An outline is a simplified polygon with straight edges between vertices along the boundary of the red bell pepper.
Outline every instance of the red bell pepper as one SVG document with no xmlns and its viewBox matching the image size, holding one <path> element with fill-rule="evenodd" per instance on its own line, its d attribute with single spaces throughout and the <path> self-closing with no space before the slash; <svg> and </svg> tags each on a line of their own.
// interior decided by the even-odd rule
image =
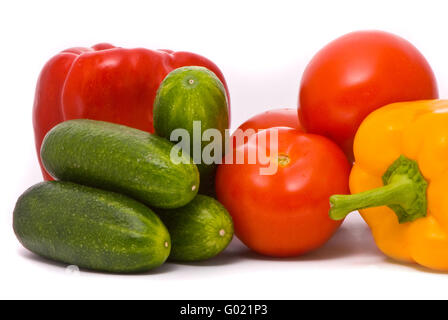
<svg viewBox="0 0 448 320">
<path fill-rule="evenodd" d="M 169 50 L 127 49 L 116 47 L 109 44 L 99 44 L 90 48 L 72 48 L 61 52 L 48 61 L 41 73 L 37 84 L 33 114 L 33 121 L 37 153 L 45 180 L 52 180 L 51 176 L 45 171 L 40 159 L 40 150 L 42 141 L 47 132 L 54 126 L 61 122 L 72 119 L 83 118 L 113 122 L 144 130 L 153 133 L 153 104 L 157 89 L 162 81 L 169 72 L 179 67 L 192 65 L 205 67 L 214 72 L 224 85 L 228 94 L 227 86 L 223 75 L 217 66 L 209 60 L 196 54 L 187 52 L 174 52 Z"/>
</svg>

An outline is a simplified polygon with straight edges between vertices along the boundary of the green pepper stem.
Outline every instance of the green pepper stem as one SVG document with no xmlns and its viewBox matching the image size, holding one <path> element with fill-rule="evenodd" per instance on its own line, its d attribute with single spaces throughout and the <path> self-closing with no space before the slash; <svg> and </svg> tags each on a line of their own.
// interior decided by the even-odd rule
<svg viewBox="0 0 448 320">
<path fill-rule="evenodd" d="M 357 194 L 347 195 L 334 195 L 330 197 L 330 208 L 329 215 L 332 220 L 342 220 L 352 211 L 374 207 L 383 206 L 387 206 L 393 210 L 396 214 L 400 223 L 413 221 L 421 217 L 426 216 L 427 202 L 426 193 L 427 183 L 421 174 L 415 161 L 402 156 L 392 164 L 383 177 L 384 186 Z"/>
<path fill-rule="evenodd" d="M 331 207 L 329 215 L 334 220 L 343 220 L 350 212 L 362 209 L 387 205 L 401 204 L 411 202 L 415 198 L 413 182 L 407 177 L 401 175 L 401 179 L 385 186 L 370 190 L 361 193 L 350 195 L 334 195 L 330 197 L 330 205 Z"/>
</svg>

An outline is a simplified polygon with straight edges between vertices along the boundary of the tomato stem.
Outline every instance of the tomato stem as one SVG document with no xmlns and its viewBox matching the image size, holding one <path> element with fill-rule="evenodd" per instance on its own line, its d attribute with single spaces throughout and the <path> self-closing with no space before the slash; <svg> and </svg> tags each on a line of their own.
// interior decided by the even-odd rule
<svg viewBox="0 0 448 320">
<path fill-rule="evenodd" d="M 283 167 L 287 166 L 290 162 L 290 157 L 288 155 L 284 154 L 279 154 L 278 157 L 278 164 L 282 167 Z"/>
</svg>

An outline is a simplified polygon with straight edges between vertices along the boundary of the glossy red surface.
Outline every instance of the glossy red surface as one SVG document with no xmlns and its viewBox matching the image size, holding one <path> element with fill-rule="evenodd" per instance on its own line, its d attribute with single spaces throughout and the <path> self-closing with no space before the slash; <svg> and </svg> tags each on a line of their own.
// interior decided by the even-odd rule
<svg viewBox="0 0 448 320">
<path fill-rule="evenodd" d="M 37 153 L 45 180 L 52 179 L 41 165 L 39 153 L 42 141 L 46 133 L 55 125 L 66 120 L 82 118 L 107 121 L 125 125 L 150 132 L 154 132 L 153 123 L 153 104 L 157 89 L 164 78 L 169 72 L 179 67 L 191 65 L 202 66 L 207 68 L 214 72 L 223 83 L 228 93 L 226 82 L 223 75 L 217 66 L 209 60 L 197 54 L 186 52 L 175 52 L 168 50 L 152 50 L 140 48 L 132 49 L 119 48 L 109 44 L 103 43 L 90 48 L 71 48 L 60 53 L 47 62 L 40 75 L 37 85 L 33 113 L 33 120 Z"/>
</svg>

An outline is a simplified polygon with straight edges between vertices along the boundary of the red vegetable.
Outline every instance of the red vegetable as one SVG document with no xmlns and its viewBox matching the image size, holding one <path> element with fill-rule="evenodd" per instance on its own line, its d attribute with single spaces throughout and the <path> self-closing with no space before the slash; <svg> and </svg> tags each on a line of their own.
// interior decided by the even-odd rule
<svg viewBox="0 0 448 320">
<path fill-rule="evenodd" d="M 305 70 L 301 83 L 299 99 L 299 119 L 308 132 L 324 135 L 337 143 L 345 151 L 349 158 L 353 160 L 353 139 L 356 132 L 363 119 L 375 109 L 394 102 L 429 99 L 438 98 L 438 92 L 435 77 L 428 63 L 419 51 L 411 44 L 402 38 L 385 32 L 375 31 L 361 31 L 348 34 L 337 39 L 330 43 L 315 55 Z"/>
<path fill-rule="evenodd" d="M 288 128 L 271 128 L 252 135 L 247 143 L 239 145 L 235 150 L 237 154 L 244 153 L 244 164 L 225 164 L 219 165 L 216 178 L 216 190 L 218 199 L 228 210 L 233 218 L 236 234 L 248 247 L 261 254 L 280 257 L 296 256 L 317 248 L 326 242 L 341 224 L 330 219 L 328 213 L 330 207 L 328 197 L 334 194 L 345 194 L 349 192 L 348 181 L 350 166 L 343 152 L 331 141 L 324 137 Z M 254 165 L 248 163 L 248 152 L 259 152 L 258 147 L 263 147 L 257 143 L 262 135 L 266 135 L 269 159 L 279 164 L 277 172 L 272 175 L 260 175 L 260 168 L 266 168 L 259 157 Z M 278 154 L 269 148 L 273 130 L 278 130 Z"/>
<path fill-rule="evenodd" d="M 169 50 L 127 49 L 115 47 L 109 44 L 100 44 L 90 48 L 74 48 L 63 51 L 47 62 L 40 75 L 37 86 L 33 114 L 36 147 L 40 163 L 39 153 L 42 141 L 46 133 L 55 125 L 66 120 L 84 118 L 114 122 L 150 132 L 154 132 L 153 123 L 153 104 L 156 92 L 164 77 L 171 71 L 179 67 L 193 65 L 206 67 L 215 73 L 222 82 L 227 90 L 227 86 L 222 73 L 214 63 L 204 57 L 188 52 L 174 52 Z M 52 179 L 41 165 L 42 171 L 45 179 Z"/>
<path fill-rule="evenodd" d="M 287 108 L 275 109 L 266 111 L 262 113 L 256 115 L 246 121 L 238 127 L 244 132 L 249 129 L 253 129 L 255 133 L 260 130 L 267 129 L 274 127 L 283 127 L 294 128 L 303 131 L 303 128 L 299 121 L 296 109 Z M 244 140 L 236 140 L 233 134 L 232 138 L 235 146 L 239 143 L 245 143 L 250 135 L 248 134 Z M 250 134 L 250 131 L 245 132 Z"/>
<path fill-rule="evenodd" d="M 275 109 L 266 111 L 262 113 L 256 115 L 252 117 L 239 126 L 239 129 L 245 130 L 248 129 L 253 129 L 256 131 L 269 128 L 276 127 L 286 127 L 298 129 L 303 130 L 298 118 L 296 109 L 286 108 L 281 109 Z"/>
</svg>

